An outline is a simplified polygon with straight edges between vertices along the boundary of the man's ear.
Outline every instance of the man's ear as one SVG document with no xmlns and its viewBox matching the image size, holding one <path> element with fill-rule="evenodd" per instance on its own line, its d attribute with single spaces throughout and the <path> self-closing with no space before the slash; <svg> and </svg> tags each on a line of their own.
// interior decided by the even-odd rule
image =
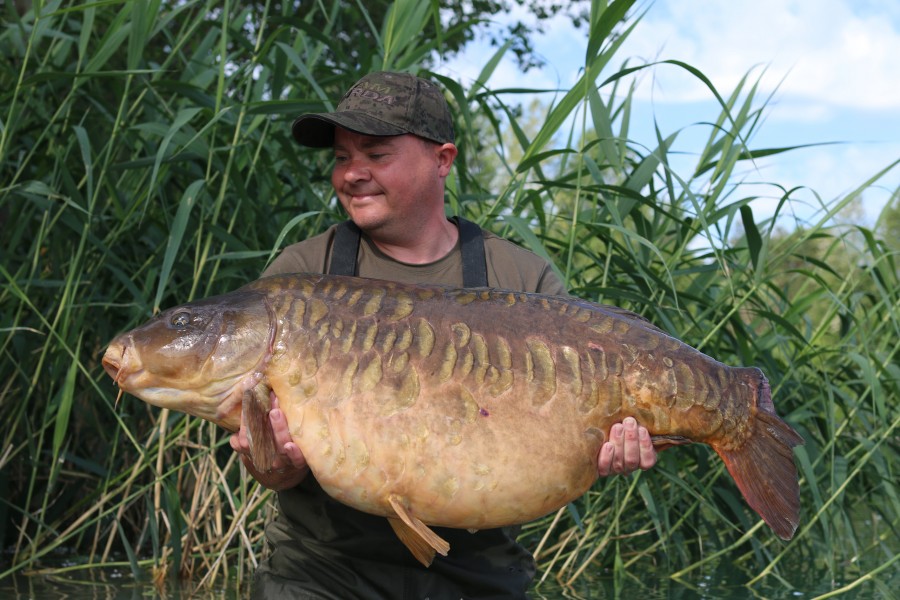
<svg viewBox="0 0 900 600">
<path fill-rule="evenodd" d="M 439 172 L 440 176 L 444 177 L 448 176 L 454 161 L 458 153 L 457 147 L 452 143 L 445 143 L 436 148 L 436 153 L 438 160 Z"/>
</svg>

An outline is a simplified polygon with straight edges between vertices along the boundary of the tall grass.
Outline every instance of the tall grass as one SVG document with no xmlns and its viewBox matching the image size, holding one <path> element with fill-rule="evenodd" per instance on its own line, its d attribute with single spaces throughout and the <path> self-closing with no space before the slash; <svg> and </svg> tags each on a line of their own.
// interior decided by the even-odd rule
<svg viewBox="0 0 900 600">
<path fill-rule="evenodd" d="M 0 451 L 2 577 L 12 573 L 94 569 L 113 564 L 161 579 L 176 572 L 202 584 L 227 577 L 245 580 L 265 551 L 261 525 L 272 516 L 271 497 L 240 472 L 224 432 L 203 421 L 151 408 L 128 396 L 116 407 L 116 390 L 98 364 L 105 345 L 116 333 L 140 323 L 160 308 L 232 289 L 255 277 L 278 249 L 341 218 L 330 192 L 328 154 L 300 149 L 289 137 L 289 122 L 302 111 L 326 109 L 360 75 L 376 68 L 422 69 L 442 43 L 418 39 L 425 23 L 439 18 L 432 4 L 397 0 L 381 24 L 366 20 L 378 46 L 359 53 L 338 2 L 301 4 L 130 1 L 87 3 L 38 2 L 21 18 L 6 4 L 0 43 L 0 157 L 0 419 L 4 423 Z M 804 519 L 793 542 L 779 543 L 744 504 L 719 461 L 700 447 L 667 452 L 650 473 L 602 481 L 578 503 L 525 528 L 522 539 L 536 552 L 542 577 L 571 583 L 607 567 L 617 586 L 637 586 L 648 565 L 687 580 L 727 556 L 750 586 L 763 579 L 797 587 L 798 571 L 814 569 L 841 586 L 886 590 L 896 582 L 900 504 L 897 486 L 900 302 L 896 243 L 863 226 L 836 226 L 834 216 L 878 181 L 894 162 L 848 196 L 824 202 L 820 218 L 784 234 L 772 220 L 758 222 L 739 180 L 756 158 L 784 151 L 752 147 L 767 104 L 749 78 L 727 93 L 719 93 L 695 68 L 679 63 L 626 66 L 618 45 L 639 26 L 631 1 L 594 2 L 582 78 L 570 89 L 555 91 L 533 129 L 505 94 L 483 87 L 496 62 L 488 58 L 481 81 L 464 85 L 439 75 L 455 107 L 461 154 L 450 184 L 448 211 L 462 213 L 550 258 L 576 295 L 633 309 L 684 340 L 727 363 L 761 366 L 772 382 L 776 407 L 807 441 L 798 452 Z M 659 133 L 655 149 L 629 140 L 633 78 L 648 67 L 677 69 L 706 83 L 722 110 L 708 119 L 705 146 L 681 148 L 681 130 Z M 697 158 L 693 167 L 674 169 L 672 157 L 684 151 Z M 773 185 L 786 212 L 797 192 Z"/>
</svg>

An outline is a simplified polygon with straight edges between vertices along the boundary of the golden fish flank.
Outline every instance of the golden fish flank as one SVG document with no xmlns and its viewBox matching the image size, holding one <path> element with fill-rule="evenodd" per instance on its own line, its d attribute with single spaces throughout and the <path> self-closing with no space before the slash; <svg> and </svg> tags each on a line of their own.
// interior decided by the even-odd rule
<svg viewBox="0 0 900 600">
<path fill-rule="evenodd" d="M 386 518 L 423 564 L 448 547 L 429 527 L 488 528 L 528 521 L 554 510 L 583 494 L 597 478 L 596 455 L 612 424 L 631 414 L 648 427 L 658 448 L 694 441 L 709 444 L 721 456 L 747 501 L 782 538 L 791 538 L 799 519 L 799 493 L 791 449 L 803 440 L 775 414 L 768 384 L 759 369 L 728 367 L 681 343 L 633 313 L 580 300 L 496 290 L 465 290 L 319 275 L 293 275 L 262 279 L 232 293 L 171 309 L 145 325 L 112 341 L 102 363 L 121 388 L 155 405 L 191 413 L 233 430 L 239 425 L 242 406 L 250 417 L 264 421 L 269 389 L 277 395 L 293 436 L 322 487 L 341 502 Z M 258 426 L 252 442 L 254 458 L 272 455 L 270 428 Z"/>
</svg>

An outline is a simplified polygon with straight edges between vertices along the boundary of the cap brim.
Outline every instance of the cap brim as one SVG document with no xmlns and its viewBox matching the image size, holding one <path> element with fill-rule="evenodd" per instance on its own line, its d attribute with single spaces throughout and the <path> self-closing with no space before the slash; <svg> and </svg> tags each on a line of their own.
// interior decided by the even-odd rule
<svg viewBox="0 0 900 600">
<path fill-rule="evenodd" d="M 386 123 L 365 113 L 354 111 L 343 111 L 339 113 L 318 113 L 303 115 L 295 120 L 292 125 L 292 134 L 297 142 L 308 147 L 323 148 L 334 146 L 334 127 L 338 126 L 353 132 L 365 135 L 380 136 L 392 136 L 405 134 L 409 132 L 398 126 Z"/>
</svg>

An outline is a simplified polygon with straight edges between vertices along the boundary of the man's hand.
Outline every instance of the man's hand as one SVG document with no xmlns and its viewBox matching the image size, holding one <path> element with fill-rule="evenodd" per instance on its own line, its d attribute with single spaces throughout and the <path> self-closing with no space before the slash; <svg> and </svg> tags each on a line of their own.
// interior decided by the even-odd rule
<svg viewBox="0 0 900 600">
<path fill-rule="evenodd" d="M 242 421 L 239 431 L 231 435 L 230 444 L 234 451 L 240 454 L 243 463 L 253 478 L 266 488 L 279 491 L 295 486 L 303 480 L 309 472 L 309 468 L 305 459 L 299 448 L 292 440 L 284 414 L 279 408 L 277 398 L 272 394 L 271 399 L 271 409 L 269 413 L 269 423 L 272 429 L 278 451 L 272 465 L 262 471 L 257 469 L 250 456 L 250 445 L 247 436 L 247 429 L 242 417 Z"/>
<path fill-rule="evenodd" d="M 610 440 L 602 445 L 598 458 L 598 470 L 601 476 L 605 477 L 614 474 L 627 474 L 639 469 L 646 470 L 654 466 L 657 460 L 657 454 L 652 444 L 649 433 L 646 428 L 639 426 L 633 417 L 626 417 L 622 423 L 617 423 L 612 426 L 610 432 Z"/>
</svg>

